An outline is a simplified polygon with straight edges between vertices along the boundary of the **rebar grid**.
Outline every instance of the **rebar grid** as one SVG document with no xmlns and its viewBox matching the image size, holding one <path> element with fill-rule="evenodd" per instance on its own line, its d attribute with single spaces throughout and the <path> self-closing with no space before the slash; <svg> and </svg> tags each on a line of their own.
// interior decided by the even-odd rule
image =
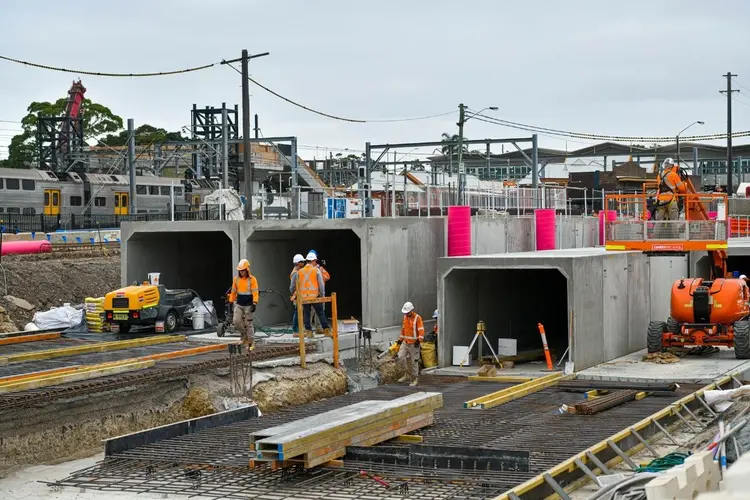
<svg viewBox="0 0 750 500">
<path fill-rule="evenodd" d="M 471 410 L 460 407 L 464 401 L 502 389 L 509 385 L 484 382 L 461 382 L 456 384 L 413 388 L 393 384 L 298 407 L 284 409 L 269 415 L 154 443 L 129 450 L 109 458 L 93 467 L 76 473 L 56 484 L 112 491 L 153 492 L 204 496 L 208 498 L 252 498 L 272 500 L 301 499 L 401 499 L 405 497 L 428 500 L 459 499 L 480 499 L 496 496 L 594 444 L 652 414 L 683 395 L 677 391 L 672 397 L 645 398 L 590 416 L 561 414 L 558 409 L 563 403 L 570 404 L 584 400 L 583 394 L 569 393 L 550 388 L 488 410 Z M 390 400 L 419 390 L 443 392 L 444 407 L 435 412 L 435 425 L 420 430 L 424 445 L 471 447 L 502 450 L 530 451 L 529 472 L 443 469 L 346 460 L 341 467 L 324 467 L 306 470 L 299 467 L 275 470 L 266 465 L 255 469 L 249 469 L 249 433 L 364 400 Z M 367 476 L 361 475 L 361 471 L 381 477 L 390 488 Z"/>
</svg>

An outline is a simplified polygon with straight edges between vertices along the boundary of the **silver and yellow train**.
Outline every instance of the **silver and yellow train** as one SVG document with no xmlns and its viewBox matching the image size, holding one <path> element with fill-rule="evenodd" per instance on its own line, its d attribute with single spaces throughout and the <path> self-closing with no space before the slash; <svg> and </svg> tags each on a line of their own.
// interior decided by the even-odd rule
<svg viewBox="0 0 750 500">
<path fill-rule="evenodd" d="M 82 173 L 70 172 L 63 174 L 40 170 L 0 168 L 0 214 L 49 215 L 128 215 L 130 203 L 129 180 L 127 176 L 96 173 Z M 174 185 L 175 210 L 197 209 L 206 195 L 214 191 L 216 186 L 208 179 L 194 179 L 188 180 L 150 176 L 136 176 L 136 198 L 137 214 L 170 212 L 171 186 Z M 191 189 L 186 189 L 186 182 L 190 183 Z"/>
</svg>

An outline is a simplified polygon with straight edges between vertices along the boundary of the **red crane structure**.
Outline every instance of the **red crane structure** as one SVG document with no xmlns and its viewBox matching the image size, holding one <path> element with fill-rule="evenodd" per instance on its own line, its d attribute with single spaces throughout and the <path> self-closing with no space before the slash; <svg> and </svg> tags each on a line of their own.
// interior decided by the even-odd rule
<svg viewBox="0 0 750 500">
<path fill-rule="evenodd" d="M 83 122 L 82 118 L 83 102 L 86 89 L 79 80 L 73 82 L 68 94 L 68 100 L 63 117 L 38 116 L 37 123 L 37 138 L 39 158 L 39 169 L 60 172 L 71 170 L 81 170 L 86 166 L 82 164 L 78 165 L 84 144 L 83 137 Z"/>
</svg>

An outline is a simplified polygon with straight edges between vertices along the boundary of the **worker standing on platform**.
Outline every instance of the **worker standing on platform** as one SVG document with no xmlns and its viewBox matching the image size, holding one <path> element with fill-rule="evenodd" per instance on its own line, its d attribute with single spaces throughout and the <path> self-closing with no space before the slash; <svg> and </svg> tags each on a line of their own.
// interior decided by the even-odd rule
<svg viewBox="0 0 750 500">
<path fill-rule="evenodd" d="M 662 165 L 662 170 L 657 178 L 658 188 L 655 205 L 656 209 L 656 221 L 675 221 L 679 220 L 680 208 L 680 197 L 677 195 L 684 195 L 687 191 L 687 186 L 680 174 L 677 166 L 672 158 L 666 158 Z M 666 237 L 671 237 L 677 232 L 673 230 L 672 225 L 668 225 L 667 231 L 659 231 Z"/>
<path fill-rule="evenodd" d="M 296 254 L 293 258 L 293 268 L 290 274 L 290 283 L 294 282 L 294 277 L 297 272 L 304 267 L 305 263 L 305 258 L 300 254 Z M 290 299 L 293 305 L 292 332 L 297 333 L 298 331 L 298 317 L 296 301 L 296 293 L 293 293 Z"/>
<path fill-rule="evenodd" d="M 422 318 L 414 310 L 414 305 L 410 302 L 406 302 L 401 311 L 404 315 L 401 332 L 398 342 L 399 342 L 398 361 L 401 364 L 406 363 L 406 374 L 397 381 L 404 382 L 411 380 L 410 386 L 416 386 L 418 383 L 418 358 L 420 350 L 420 344 L 424 339 L 424 328 Z"/>
<path fill-rule="evenodd" d="M 313 253 L 306 256 L 307 264 L 293 274 L 290 289 L 291 294 L 300 293 L 302 300 L 309 300 L 325 296 L 325 284 L 320 269 L 311 262 L 317 259 Z M 313 337 L 311 322 L 311 315 L 313 310 L 317 313 L 325 335 L 332 335 L 328 326 L 327 320 L 323 311 L 322 304 L 303 304 L 303 319 L 305 330 L 304 335 L 307 337 Z M 298 332 L 295 336 L 299 336 Z"/>
<path fill-rule="evenodd" d="M 326 283 L 330 280 L 331 276 L 325 268 L 318 259 L 317 252 L 311 249 L 307 254 L 308 260 L 311 255 L 315 258 L 310 262 L 320 270 L 323 278 L 324 283 Z M 331 336 L 331 334 L 326 334 L 325 329 L 318 328 L 316 331 L 317 334 L 321 334 Z M 320 304 L 320 310 L 322 311 L 322 315 L 325 316 L 325 304 Z M 313 322 L 322 325 L 322 321 L 318 318 L 317 322 L 314 321 L 315 317 L 313 316 Z"/>
<path fill-rule="evenodd" d="M 241 259 L 237 266 L 238 276 L 234 277 L 230 294 L 229 301 L 234 304 L 233 324 L 240 333 L 242 342 L 250 350 L 254 348 L 254 334 L 253 319 L 259 298 L 259 290 L 258 283 L 255 277 L 250 274 L 250 262 L 246 259 Z"/>
</svg>

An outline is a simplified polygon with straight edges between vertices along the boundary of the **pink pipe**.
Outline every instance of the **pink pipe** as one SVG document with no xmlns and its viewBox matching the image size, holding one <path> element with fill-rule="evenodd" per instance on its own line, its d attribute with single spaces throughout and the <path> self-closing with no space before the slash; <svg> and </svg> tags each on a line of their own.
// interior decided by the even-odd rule
<svg viewBox="0 0 750 500">
<path fill-rule="evenodd" d="M 10 241 L 2 243 L 2 255 L 34 254 L 41 253 L 48 253 L 52 251 L 52 247 L 51 243 L 45 240 L 38 240 L 34 241 Z"/>
</svg>

